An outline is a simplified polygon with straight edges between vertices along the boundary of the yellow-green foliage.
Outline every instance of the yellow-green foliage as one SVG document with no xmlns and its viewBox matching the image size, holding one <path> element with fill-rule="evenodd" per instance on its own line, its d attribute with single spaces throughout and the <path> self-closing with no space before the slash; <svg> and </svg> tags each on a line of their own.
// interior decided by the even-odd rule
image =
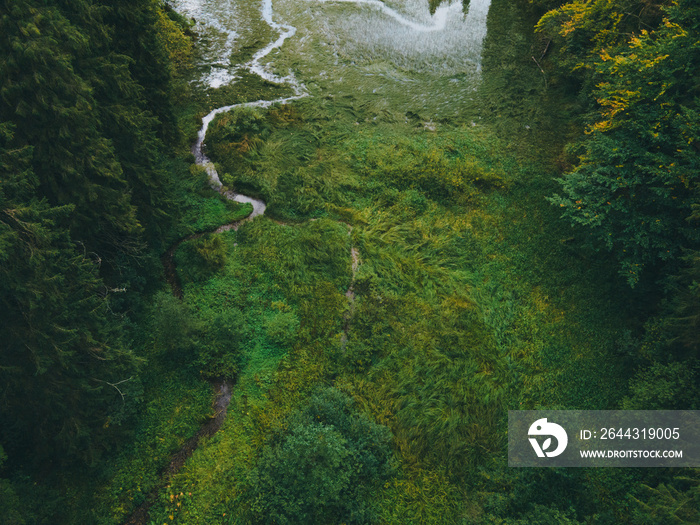
<svg viewBox="0 0 700 525">
<path fill-rule="evenodd" d="M 478 135 L 466 136 L 463 128 L 440 136 L 404 129 L 403 138 L 392 134 L 391 128 L 364 127 L 343 143 L 344 134 L 332 128 L 311 140 L 312 117 L 295 118 L 296 126 L 275 127 L 241 170 L 254 182 L 259 173 L 261 187 L 273 188 L 277 213 L 295 215 L 299 220 L 282 224 L 263 216 L 222 235 L 228 250 L 225 267 L 202 282 L 185 285 L 185 299 L 205 320 L 233 308 L 241 312 L 240 371 L 229 418 L 221 432 L 195 454 L 153 511 L 156 519 L 178 523 L 224 523 L 230 518 L 244 521 L 256 504 L 250 497 L 248 475 L 269 439 L 319 384 L 331 382 L 354 398 L 363 413 L 392 430 L 394 453 L 402 471 L 371 499 L 374 509 L 385 523 L 450 523 L 466 513 L 479 515 L 479 502 L 465 496 L 464 486 L 478 487 L 481 471 L 490 469 L 504 450 L 505 410 L 514 407 L 533 408 L 542 403 L 589 403 L 596 407 L 608 397 L 604 388 L 589 398 L 589 379 L 600 373 L 594 360 L 609 350 L 611 324 L 598 321 L 598 343 L 583 330 L 565 331 L 581 319 L 567 314 L 555 295 L 565 281 L 569 301 L 576 301 L 586 286 L 569 287 L 576 268 L 554 269 L 546 279 L 531 272 L 533 259 L 547 268 L 553 257 L 567 257 L 556 229 L 546 230 L 548 206 L 536 197 L 522 198 L 530 190 L 511 161 L 495 154 L 500 147 Z M 286 141 L 305 144 L 303 154 L 283 164 Z M 579 378 L 571 390 L 551 391 L 556 383 L 574 375 Z M 360 255 L 353 277 L 351 247 Z M 351 285 L 356 298 L 352 307 L 345 293 Z M 326 216 L 317 220 L 302 220 L 314 212 Z"/>
<path fill-rule="evenodd" d="M 421 190 L 425 195 L 442 202 L 464 204 L 479 193 L 479 188 L 503 188 L 505 184 L 501 178 L 486 169 L 472 157 L 465 156 L 458 150 L 446 149 L 444 144 L 431 144 L 424 139 L 419 141 L 403 137 L 374 144 L 367 151 L 363 166 L 367 174 L 382 181 L 383 183 L 400 188 L 415 188 Z"/>
<path fill-rule="evenodd" d="M 464 514 L 464 496 L 459 487 L 450 483 L 449 479 L 438 471 L 419 468 L 410 468 L 384 484 L 378 505 L 382 523 L 394 525 L 441 525 L 447 523 L 458 523 L 459 517 Z"/>
<path fill-rule="evenodd" d="M 126 449 L 114 464 L 115 473 L 106 487 L 101 487 L 97 494 L 98 500 L 105 509 L 109 509 L 109 516 L 112 523 L 120 523 L 135 507 L 142 503 L 151 490 L 159 485 L 159 472 L 169 463 L 171 454 L 184 444 L 186 439 L 193 435 L 209 412 L 211 393 L 211 388 L 207 383 L 192 377 L 188 378 L 180 371 L 161 371 L 143 383 L 148 385 L 144 393 L 146 400 L 140 418 L 139 430 L 135 436 L 133 448 Z"/>
<path fill-rule="evenodd" d="M 172 67 L 174 73 L 180 73 L 190 65 L 193 52 L 193 44 L 192 39 L 185 34 L 186 28 L 185 23 L 185 19 L 173 12 L 170 8 L 163 5 L 158 6 L 155 27 L 156 32 L 159 43 L 168 54 L 168 60 Z"/>
</svg>

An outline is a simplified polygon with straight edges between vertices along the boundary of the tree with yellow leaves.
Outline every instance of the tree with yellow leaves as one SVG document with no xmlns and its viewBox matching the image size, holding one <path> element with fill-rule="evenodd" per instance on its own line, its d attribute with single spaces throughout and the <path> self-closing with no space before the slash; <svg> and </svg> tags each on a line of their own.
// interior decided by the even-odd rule
<svg viewBox="0 0 700 525">
<path fill-rule="evenodd" d="M 588 52 L 596 54 L 584 60 L 596 107 L 581 144 L 583 149 L 578 166 L 560 179 L 563 191 L 551 199 L 572 223 L 584 226 L 592 231 L 596 246 L 612 250 L 620 262 L 621 272 L 632 286 L 638 281 L 643 268 L 678 259 L 683 249 L 697 248 L 700 237 L 695 227 L 687 221 L 697 198 L 697 187 L 700 177 L 700 117 L 698 109 L 700 55 L 699 8 L 688 0 L 678 0 L 664 10 L 664 17 L 657 27 L 633 32 L 621 42 L 610 40 L 601 29 L 589 42 Z M 588 26 L 589 18 L 596 12 L 585 7 L 602 2 L 583 4 L 576 2 L 545 16 L 539 25 L 541 30 L 566 11 L 570 15 L 561 21 L 559 35 L 571 44 L 573 34 Z"/>
</svg>

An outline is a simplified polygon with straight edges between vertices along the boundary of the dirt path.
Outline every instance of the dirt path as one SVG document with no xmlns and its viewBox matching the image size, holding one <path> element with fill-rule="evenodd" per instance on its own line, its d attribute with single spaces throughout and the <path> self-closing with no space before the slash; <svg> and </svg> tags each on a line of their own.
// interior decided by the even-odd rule
<svg viewBox="0 0 700 525">
<path fill-rule="evenodd" d="M 180 469 L 198 446 L 202 438 L 208 438 L 214 435 L 221 427 L 226 417 L 227 408 L 231 400 L 232 394 L 233 381 L 228 379 L 222 379 L 211 382 L 216 392 L 213 404 L 214 416 L 204 423 L 194 436 L 187 440 L 181 448 L 172 455 L 169 464 L 161 472 L 159 484 L 151 490 L 143 503 L 124 521 L 122 525 L 147 525 L 149 521 L 149 511 L 153 504 L 157 501 L 159 492 Z"/>
</svg>

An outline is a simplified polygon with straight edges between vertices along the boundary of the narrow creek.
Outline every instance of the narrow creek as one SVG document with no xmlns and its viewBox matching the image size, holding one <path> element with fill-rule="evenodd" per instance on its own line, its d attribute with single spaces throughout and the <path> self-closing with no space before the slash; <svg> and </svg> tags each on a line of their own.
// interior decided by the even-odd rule
<svg viewBox="0 0 700 525">
<path fill-rule="evenodd" d="M 264 201 L 232 191 L 224 187 L 213 163 L 205 154 L 205 140 L 208 127 L 218 114 L 245 107 L 265 108 L 277 104 L 283 104 L 314 95 L 291 71 L 285 76 L 276 75 L 263 62 L 266 57 L 282 48 L 286 41 L 297 34 L 297 27 L 274 21 L 272 0 L 262 0 L 259 9 L 260 18 L 278 37 L 254 54 L 251 60 L 243 64 L 232 64 L 230 58 L 235 51 L 238 34 L 237 5 L 219 0 L 172 0 L 173 7 L 182 14 L 195 19 L 198 25 L 197 30 L 207 34 L 208 49 L 200 51 L 208 69 L 199 82 L 205 89 L 216 88 L 234 83 L 241 69 L 251 73 L 270 83 L 287 86 L 293 93 L 286 97 L 253 101 L 216 108 L 204 117 L 196 141 L 191 148 L 196 163 L 206 170 L 212 188 L 231 200 L 252 205 L 254 211 L 245 219 L 222 226 L 211 232 L 201 232 L 187 236 L 173 244 L 163 256 L 162 261 L 166 278 L 175 296 L 182 300 L 183 293 L 174 262 L 174 253 L 182 243 L 208 233 L 214 233 L 238 228 L 241 223 L 265 213 L 266 205 Z M 369 28 L 374 33 L 369 44 L 397 49 L 404 55 L 420 55 L 430 48 L 433 53 L 436 48 L 462 45 L 467 42 L 462 52 L 472 71 L 480 72 L 481 43 L 486 33 L 486 18 L 491 0 L 472 0 L 465 14 L 459 1 L 440 6 L 433 15 L 428 14 L 427 0 L 406 0 L 402 6 L 394 8 L 378 0 L 310 0 L 298 2 L 307 10 L 324 5 L 340 7 L 348 5 L 357 9 L 361 27 L 349 28 L 345 26 L 336 33 L 362 38 L 357 32 Z M 156 501 L 158 493 L 178 471 L 197 448 L 202 438 L 211 437 L 220 429 L 226 417 L 227 408 L 231 400 L 234 383 L 231 379 L 223 378 L 211 383 L 216 394 L 213 403 L 214 415 L 172 456 L 168 465 L 161 474 L 161 483 L 153 489 L 146 499 L 123 523 L 127 525 L 145 525 L 149 519 L 149 510 Z M 358 267 L 361 262 L 358 249 L 351 245 L 352 275 L 351 282 L 346 294 L 349 306 L 343 320 L 342 349 L 346 345 L 349 326 L 353 314 L 355 294 L 353 288 Z M 416 39 L 416 34 L 427 35 L 441 34 L 438 38 Z M 390 80 L 391 75 L 381 71 L 377 76 Z M 395 39 L 388 43 L 381 38 Z M 348 225 L 348 235 L 353 227 Z"/>
</svg>

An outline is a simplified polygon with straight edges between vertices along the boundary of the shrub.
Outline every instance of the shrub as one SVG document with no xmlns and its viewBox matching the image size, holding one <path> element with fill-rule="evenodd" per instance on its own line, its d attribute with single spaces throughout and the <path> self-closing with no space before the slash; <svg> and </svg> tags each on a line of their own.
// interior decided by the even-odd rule
<svg viewBox="0 0 700 525">
<path fill-rule="evenodd" d="M 178 256 L 177 266 L 181 276 L 190 281 L 202 281 L 210 278 L 212 274 L 224 267 L 227 257 L 226 245 L 219 235 L 208 234 L 182 244 L 181 252 Z"/>
<path fill-rule="evenodd" d="M 250 477 L 252 494 L 252 520 L 257 523 L 302 524 L 315 523 L 373 523 L 373 513 L 366 502 L 368 492 L 389 476 L 390 470 L 389 460 L 391 435 L 388 428 L 378 425 L 356 411 L 350 398 L 334 388 L 324 388 L 315 393 L 306 407 L 289 418 L 287 429 L 274 436 L 263 452 L 257 467 L 252 472 Z"/>
</svg>

